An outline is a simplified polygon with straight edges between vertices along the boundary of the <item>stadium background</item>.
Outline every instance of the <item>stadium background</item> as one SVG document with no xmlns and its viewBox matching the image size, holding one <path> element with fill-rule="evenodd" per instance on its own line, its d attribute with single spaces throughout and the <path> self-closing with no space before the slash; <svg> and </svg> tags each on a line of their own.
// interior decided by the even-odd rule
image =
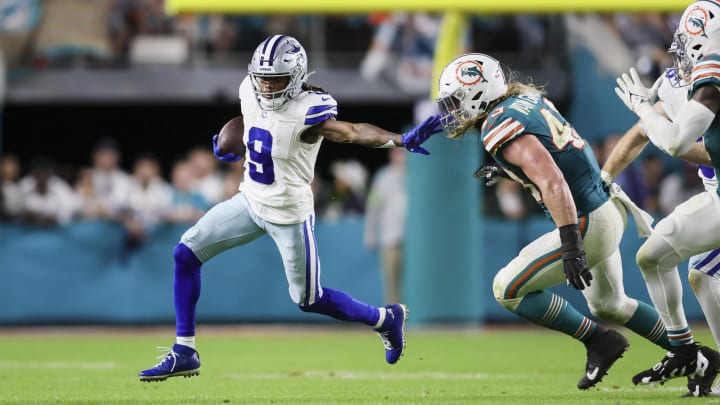
<svg viewBox="0 0 720 405">
<path fill-rule="evenodd" d="M 207 57 L 195 47 L 178 61 L 153 60 L 152 53 L 119 63 L 100 53 L 90 37 L 76 45 L 55 41 L 59 36 L 37 34 L 53 20 L 70 32 L 73 19 L 63 11 L 96 9 L 83 0 L 12 1 L 6 4 L 35 8 L 41 15 L 18 20 L 5 19 L 0 31 L 8 72 L 2 123 L 1 153 L 13 152 L 25 160 L 41 155 L 65 162 L 85 165 L 96 140 L 109 135 L 120 141 L 127 170 L 135 154 L 149 149 L 160 158 L 166 173 L 173 159 L 198 143 L 209 146 L 210 136 L 237 113 L 236 88 L 244 73 L 251 49 L 239 49 L 219 60 Z M 124 231 L 114 223 L 76 222 L 51 230 L 13 223 L 0 223 L 0 268 L 6 279 L 0 286 L 0 324 L 125 324 L 172 323 L 172 247 L 186 226 L 170 225 L 156 229 L 149 241 L 128 259 L 118 255 Z M 481 164 L 481 147 L 469 136 L 458 144 L 438 137 L 430 141 L 431 158 L 409 157 L 410 218 L 407 237 L 405 294 L 415 323 L 471 323 L 519 320 L 494 302 L 490 286 L 493 274 L 526 243 L 552 226 L 542 218 L 532 217 L 517 222 L 483 216 L 483 188 L 470 174 Z M 490 53 L 519 73 L 520 78 L 531 77 L 536 83 L 547 84 L 550 95 L 583 136 L 598 143 L 609 133 L 621 133 L 635 121 L 611 92 L 616 75 L 607 60 L 625 60 L 610 51 L 597 53 L 587 31 L 565 31 L 598 23 L 592 16 L 564 14 L 540 15 L 546 39 L 527 58 L 518 33 L 486 22 L 494 18 L 477 11 L 469 15 L 486 23 L 472 24 L 471 49 Z M 403 88 L 388 75 L 373 81 L 362 78 L 357 67 L 373 40 L 374 27 L 349 25 L 357 37 L 336 35 L 336 19 L 322 14 L 308 14 L 307 47 L 311 69 L 318 72 L 310 81 L 327 89 L 339 100 L 341 120 L 370 122 L 398 132 L 412 124 L 418 101 L 428 98 L 432 81 L 429 77 L 424 88 Z M 200 322 L 285 322 L 322 320 L 299 312 L 288 298 L 278 256 L 268 237 L 248 246 L 225 253 L 207 264 L 199 310 Z M 317 229 L 325 285 L 341 288 L 373 304 L 381 304 L 378 257 L 362 245 L 362 218 L 349 218 L 319 223 Z M 324 143 L 319 160 L 319 176 L 328 176 L 330 161 L 351 156 L 361 160 L 372 172 L 386 161 L 385 151 Z M 634 253 L 640 244 L 630 223 L 622 248 L 628 294 L 648 300 L 645 287 L 634 263 Z M 450 24 L 439 42 L 458 47 L 463 41 L 460 24 Z M 583 11 L 605 11 L 630 6 L 611 2 L 583 2 Z M 689 318 L 699 320 L 703 315 L 688 288 L 684 297 Z M 668 1 L 649 4 L 657 11 L 679 11 L 686 4 Z M 559 287 L 579 308 L 585 308 L 579 293 Z M 178 36 L 170 33 L 162 44 L 175 47 Z M 206 2 L 187 2 L 190 11 L 200 13 L 195 7 Z M 343 40 L 352 42 L 354 53 L 348 53 Z M 649 2 L 633 2 L 634 12 Z M 442 49 L 437 52 L 452 55 L 457 49 Z M 168 7 L 182 7 L 183 2 L 169 2 Z M 248 2 L 224 2 L 238 7 Z M 11 6 L 1 9 L 11 17 Z"/>
</svg>

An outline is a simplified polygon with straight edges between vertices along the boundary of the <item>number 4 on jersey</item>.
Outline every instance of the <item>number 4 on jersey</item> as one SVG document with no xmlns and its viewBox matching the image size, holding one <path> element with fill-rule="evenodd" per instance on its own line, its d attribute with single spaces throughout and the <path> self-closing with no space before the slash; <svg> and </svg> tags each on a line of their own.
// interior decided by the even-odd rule
<svg viewBox="0 0 720 405">
<path fill-rule="evenodd" d="M 563 122 L 551 111 L 541 107 L 540 112 L 546 121 L 551 133 L 553 141 L 558 150 L 562 150 L 569 144 L 570 144 L 577 149 L 582 149 L 585 145 L 585 140 L 579 136 L 572 126 L 567 121 Z"/>
</svg>

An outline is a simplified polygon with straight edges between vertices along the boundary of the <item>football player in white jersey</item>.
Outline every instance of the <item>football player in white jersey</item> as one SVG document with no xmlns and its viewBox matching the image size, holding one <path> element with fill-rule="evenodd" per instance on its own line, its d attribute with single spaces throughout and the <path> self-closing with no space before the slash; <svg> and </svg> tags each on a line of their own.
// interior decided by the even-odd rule
<svg viewBox="0 0 720 405">
<path fill-rule="evenodd" d="M 264 234 L 270 235 L 280 251 L 289 287 L 289 295 L 302 311 L 323 314 L 342 320 L 366 323 L 379 334 L 385 347 L 386 361 L 391 364 L 397 362 L 404 348 L 404 325 L 408 312 L 403 304 L 389 304 L 380 308 L 355 300 L 345 292 L 320 286 L 320 264 L 314 234 L 314 210 L 311 186 L 317 155 L 323 139 L 380 148 L 404 147 L 414 153 L 429 154 L 420 145 L 432 135 L 441 131 L 439 117 L 433 116 L 412 130 L 401 135 L 365 123 L 352 123 L 336 120 L 337 104 L 334 98 L 323 90 L 307 84 L 307 55 L 297 39 L 284 35 L 272 35 L 262 42 L 255 51 L 239 90 L 244 126 L 245 157 L 221 151 L 214 136 L 213 143 L 215 154 L 222 161 L 236 161 L 244 158 L 245 174 L 238 193 L 234 197 L 215 206 L 184 234 L 174 251 L 175 267 L 174 289 L 177 336 L 176 343 L 159 364 L 138 374 L 141 381 L 161 381 L 173 376 L 191 376 L 199 374 L 200 362 L 195 346 L 195 310 L 200 291 L 202 264 L 221 252 L 250 242 Z"/>
<path fill-rule="evenodd" d="M 714 250 L 690 257 L 688 279 L 705 315 L 718 347 L 720 346 L 720 277 L 717 273 L 720 265 L 715 259 L 720 250 Z M 640 155 L 649 142 L 642 123 L 639 122 L 626 132 L 608 157 L 601 171 L 604 182 L 610 187 L 614 178 Z M 687 102 L 688 84 L 681 79 L 675 69 L 669 69 L 659 78 L 658 100 L 655 104 L 655 109 L 673 120 L 681 106 Z M 689 378 L 688 382 L 689 394 L 696 396 L 704 396 L 709 394 L 714 374 L 711 372 L 701 378 Z M 698 174 L 703 181 L 706 192 L 715 193 L 717 189 L 717 182 L 713 167 L 699 165 Z M 709 157 L 702 143 L 697 143 L 691 150 L 679 157 L 697 163 L 708 163 Z M 676 211 L 669 216 L 678 223 L 692 225 L 693 217 L 684 215 L 682 211 Z M 714 353 L 703 346 L 701 350 L 704 356 L 712 363 L 720 363 Z"/>
<path fill-rule="evenodd" d="M 672 102 L 664 107 L 674 110 L 672 120 L 654 108 L 652 103 L 655 99 L 661 80 L 650 88 L 644 86 L 634 69 L 618 78 L 617 96 L 640 118 L 642 130 L 655 145 L 673 156 L 695 155 L 693 161 L 718 169 L 720 165 L 720 121 L 716 119 L 720 106 L 720 3 L 713 0 L 700 0 L 688 6 L 681 17 L 670 52 L 675 56 L 678 77 L 687 83 L 687 100 L 675 107 Z M 657 365 L 634 376 L 634 384 L 649 384 L 687 375 L 691 380 L 700 379 L 702 384 L 689 387 L 692 395 L 706 395 L 717 372 L 716 351 L 699 350 L 687 321 L 682 304 L 682 286 L 676 265 L 693 256 L 720 246 L 720 197 L 717 190 L 702 192 L 676 207 L 674 211 L 656 225 L 654 231 L 637 253 L 637 259 L 653 302 L 665 323 L 673 348 Z M 702 266 L 709 265 L 714 257 L 708 256 L 709 260 L 701 260 Z M 698 281 L 698 275 L 691 271 L 691 280 Z M 695 143 L 699 135 L 703 138 L 701 143 Z"/>
</svg>

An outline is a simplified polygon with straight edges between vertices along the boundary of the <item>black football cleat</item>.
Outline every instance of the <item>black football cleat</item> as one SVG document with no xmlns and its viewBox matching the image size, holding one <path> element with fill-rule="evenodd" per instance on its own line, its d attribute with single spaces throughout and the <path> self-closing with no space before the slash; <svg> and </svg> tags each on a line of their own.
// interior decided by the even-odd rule
<svg viewBox="0 0 720 405">
<path fill-rule="evenodd" d="M 691 376 L 688 376 L 688 392 L 685 396 L 692 397 L 701 397 L 710 396 L 712 393 L 712 385 L 720 369 L 720 353 L 706 346 L 701 346 L 699 350 L 702 355 L 708 360 L 708 367 L 703 372 L 701 376 L 698 371 Z"/>
<path fill-rule="evenodd" d="M 610 368 L 629 348 L 629 342 L 623 335 L 616 331 L 611 329 L 603 330 L 599 330 L 594 334 L 585 342 L 587 356 L 586 367 L 586 372 L 579 381 L 577 385 L 579 389 L 586 390 L 598 384 L 607 373 Z"/>
<path fill-rule="evenodd" d="M 703 377 L 710 366 L 708 358 L 703 354 L 698 344 L 694 343 L 676 347 L 669 351 L 664 358 L 650 369 L 640 372 L 631 379 L 634 384 L 648 384 L 663 383 L 668 380 L 686 376 L 692 378 L 699 376 Z"/>
</svg>

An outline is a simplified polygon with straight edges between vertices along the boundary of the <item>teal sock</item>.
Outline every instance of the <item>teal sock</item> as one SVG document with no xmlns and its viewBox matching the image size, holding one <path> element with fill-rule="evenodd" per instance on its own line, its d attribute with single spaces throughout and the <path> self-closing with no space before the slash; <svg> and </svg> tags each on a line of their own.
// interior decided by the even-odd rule
<svg viewBox="0 0 720 405">
<path fill-rule="evenodd" d="M 644 337 L 653 343 L 669 351 L 672 346 L 668 338 L 668 333 L 665 328 L 665 326 L 655 308 L 641 301 L 638 301 L 638 307 L 632 317 L 623 325 L 639 335 Z"/>
<path fill-rule="evenodd" d="M 668 329 L 667 332 L 669 342 L 672 347 L 676 347 L 694 343 L 694 337 L 689 326 L 684 328 L 675 330 Z"/>
<path fill-rule="evenodd" d="M 590 319 L 580 313 L 565 300 L 561 297 L 555 294 L 544 291 L 539 291 L 528 294 L 524 297 L 514 312 L 525 319 L 537 324 L 560 332 L 582 341 L 586 340 L 594 333 L 597 328 L 597 323 Z"/>
</svg>

